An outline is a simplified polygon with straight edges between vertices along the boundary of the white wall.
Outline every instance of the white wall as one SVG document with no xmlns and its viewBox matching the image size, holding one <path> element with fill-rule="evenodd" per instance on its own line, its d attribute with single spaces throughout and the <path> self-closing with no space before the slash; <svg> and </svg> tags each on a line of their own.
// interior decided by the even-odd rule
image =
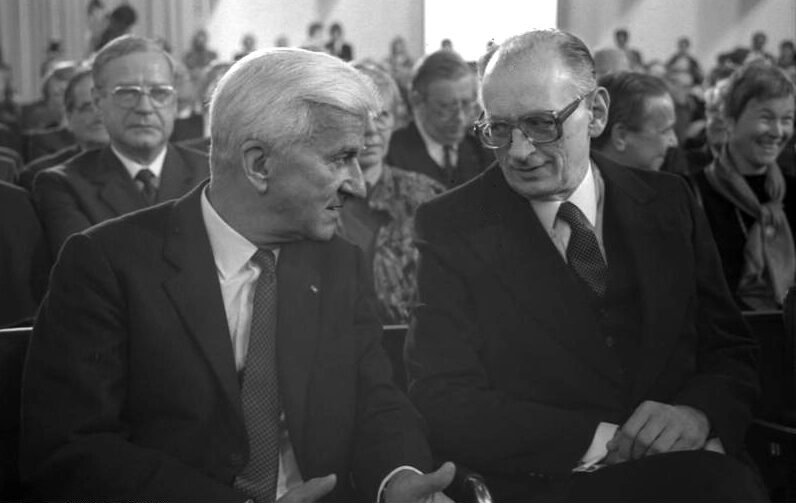
<svg viewBox="0 0 796 504">
<path fill-rule="evenodd" d="M 630 45 L 641 50 L 645 61 L 653 59 L 665 60 L 675 51 L 677 37 L 688 36 L 692 42 L 692 51 L 705 67 L 712 67 L 718 54 L 740 46 L 748 46 L 753 32 L 761 30 L 769 35 L 767 50 L 776 56 L 780 40 L 796 38 L 796 1 L 792 0 L 559 0 L 559 27 L 579 35 L 592 49 L 613 46 L 613 31 L 621 26 L 627 28 L 630 34 Z"/>
<path fill-rule="evenodd" d="M 406 39 L 409 52 L 416 57 L 423 53 L 423 0 L 217 0 L 216 6 L 207 22 L 211 45 L 224 58 L 231 58 L 239 49 L 241 36 L 248 31 L 258 38 L 258 48 L 271 46 L 279 35 L 286 35 L 293 46 L 300 46 L 305 39 L 308 24 L 314 21 L 323 22 L 326 26 L 324 35 L 328 37 L 328 26 L 334 22 L 341 22 L 345 35 L 354 48 L 356 58 L 368 57 L 382 59 L 388 54 L 390 41 L 398 34 Z"/>
</svg>

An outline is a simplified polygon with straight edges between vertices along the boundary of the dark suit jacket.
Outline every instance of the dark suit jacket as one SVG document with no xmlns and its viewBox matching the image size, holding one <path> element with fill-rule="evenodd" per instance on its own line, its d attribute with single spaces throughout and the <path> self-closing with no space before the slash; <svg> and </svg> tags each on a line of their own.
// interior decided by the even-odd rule
<svg viewBox="0 0 796 504">
<path fill-rule="evenodd" d="M 24 157 L 26 162 L 31 162 L 48 155 L 59 151 L 76 143 L 74 135 L 69 128 L 63 127 L 49 129 L 28 131 L 24 134 L 25 150 Z"/>
<path fill-rule="evenodd" d="M 248 462 L 248 446 L 234 357 L 213 255 L 203 222 L 198 188 L 186 197 L 103 224 L 71 238 L 63 248 L 32 337 L 24 376 L 21 475 L 30 490 L 47 500 L 240 501 L 246 497 L 231 486 L 234 478 Z M 278 299 L 277 339 L 280 395 L 297 461 L 304 480 L 336 472 L 339 481 L 329 500 L 374 499 L 382 477 L 401 464 L 414 464 L 424 471 L 430 467 L 430 456 L 417 414 L 391 382 L 390 364 L 380 345 L 381 328 L 375 314 L 372 286 L 362 256 L 354 246 L 337 237 L 330 242 L 298 242 L 282 246 L 277 267 Z M 361 495 L 354 495 L 349 474 Z"/>
<path fill-rule="evenodd" d="M 458 157 L 452 181 L 447 179 L 442 169 L 429 155 L 420 133 L 414 121 L 403 128 L 395 132 L 391 139 L 386 160 L 388 164 L 410 171 L 421 173 L 441 182 L 449 188 L 457 186 L 471 179 L 481 173 L 494 159 L 494 155 L 482 147 L 477 139 L 468 133 L 458 147 Z"/>
<path fill-rule="evenodd" d="M 49 254 L 42 229 L 31 200 L 26 191 L 6 183 L 0 182 L 0 327 L 12 325 L 31 320 L 41 299 L 49 270 Z"/>
<path fill-rule="evenodd" d="M 334 45 L 331 41 L 325 45 L 325 49 L 331 54 L 347 62 L 353 60 L 353 50 L 351 45 L 347 43 L 343 43 L 340 48 L 339 52 L 334 50 Z"/>
<path fill-rule="evenodd" d="M 634 374 L 624 375 L 611 337 L 596 338 L 588 299 L 528 203 L 508 186 L 499 167 L 495 165 L 475 180 L 420 207 L 416 219 L 421 262 L 419 273 L 419 305 L 407 348 L 410 396 L 431 427 L 432 449 L 477 470 L 492 473 L 556 476 L 569 474 L 588 448 L 600 420 L 621 424 L 643 400 L 694 406 L 704 412 L 729 452 L 738 452 L 750 415 L 750 404 L 756 392 L 755 347 L 724 283 L 716 249 L 706 222 L 681 177 L 624 168 L 595 156 L 605 184 L 604 219 L 624 238 L 631 260 L 629 265 L 638 283 L 641 324 Z"/>
<path fill-rule="evenodd" d="M 52 250 L 55 255 L 67 237 L 102 221 L 145 208 L 147 204 L 134 181 L 109 146 L 103 149 L 88 151 L 70 160 L 66 164 L 43 171 L 35 179 L 33 195 Z M 161 202 L 180 197 L 188 192 L 208 176 L 209 172 L 207 157 L 194 151 L 170 144 L 165 158 L 156 201 Z"/>
<path fill-rule="evenodd" d="M 27 164 L 19 173 L 17 177 L 16 183 L 27 190 L 32 191 L 34 178 L 38 173 L 48 168 L 51 168 L 64 163 L 82 152 L 83 149 L 78 144 L 74 144 L 52 154 L 41 157 Z"/>
</svg>

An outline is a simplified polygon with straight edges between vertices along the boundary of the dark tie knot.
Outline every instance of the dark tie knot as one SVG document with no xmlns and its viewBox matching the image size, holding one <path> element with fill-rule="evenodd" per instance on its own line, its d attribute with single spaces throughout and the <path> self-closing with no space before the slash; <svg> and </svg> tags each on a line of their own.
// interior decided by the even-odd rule
<svg viewBox="0 0 796 504">
<path fill-rule="evenodd" d="M 568 201 L 561 203 L 558 212 L 558 217 L 569 224 L 574 229 L 590 229 L 588 221 L 586 217 L 576 205 Z"/>
<path fill-rule="evenodd" d="M 251 261 L 261 269 L 262 274 L 273 275 L 275 268 L 275 256 L 273 250 L 260 248 L 251 256 Z"/>
<path fill-rule="evenodd" d="M 145 185 L 150 185 L 154 184 L 155 174 L 148 168 L 142 168 L 135 174 L 135 179 L 141 182 Z"/>
</svg>

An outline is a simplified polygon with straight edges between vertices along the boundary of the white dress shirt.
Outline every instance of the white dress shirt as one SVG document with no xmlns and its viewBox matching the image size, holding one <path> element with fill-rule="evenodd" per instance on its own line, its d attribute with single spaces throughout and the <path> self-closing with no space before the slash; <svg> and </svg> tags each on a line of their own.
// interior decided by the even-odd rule
<svg viewBox="0 0 796 504">
<path fill-rule="evenodd" d="M 130 175 L 133 180 L 141 169 L 148 168 L 155 176 L 154 182 L 156 187 L 159 186 L 160 179 L 167 150 L 167 146 L 164 146 L 160 153 L 155 157 L 151 163 L 147 165 L 143 165 L 132 160 L 121 153 L 116 147 L 111 144 L 111 150 L 116 155 Z"/>
<path fill-rule="evenodd" d="M 429 155 L 432 159 L 439 167 L 444 168 L 444 145 L 431 138 L 425 130 L 421 121 L 415 116 L 415 123 Z M 458 157 L 458 144 L 449 145 L 450 149 L 450 157 L 451 165 L 455 167 L 457 165 Z"/>
</svg>

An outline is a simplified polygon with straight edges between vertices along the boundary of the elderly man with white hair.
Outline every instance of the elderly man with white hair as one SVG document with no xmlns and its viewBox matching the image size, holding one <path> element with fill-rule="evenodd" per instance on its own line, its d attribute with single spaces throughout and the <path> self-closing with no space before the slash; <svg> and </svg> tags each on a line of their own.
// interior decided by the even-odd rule
<svg viewBox="0 0 796 504">
<path fill-rule="evenodd" d="M 348 198 L 365 194 L 365 185 L 357 158 L 364 145 L 365 131 L 378 104 L 369 86 L 355 70 L 332 56 L 295 49 L 275 49 L 253 53 L 236 63 L 220 81 L 211 104 L 211 179 L 183 198 L 97 226 L 71 238 L 64 247 L 34 330 L 24 383 L 21 475 L 32 495 L 49 500 L 137 501 L 292 501 L 378 499 L 389 501 L 441 500 L 455 470 L 449 462 L 431 474 L 432 460 L 418 415 L 392 383 L 389 362 L 379 343 L 380 331 L 368 269 L 359 250 L 334 234 L 340 210 Z"/>
</svg>

